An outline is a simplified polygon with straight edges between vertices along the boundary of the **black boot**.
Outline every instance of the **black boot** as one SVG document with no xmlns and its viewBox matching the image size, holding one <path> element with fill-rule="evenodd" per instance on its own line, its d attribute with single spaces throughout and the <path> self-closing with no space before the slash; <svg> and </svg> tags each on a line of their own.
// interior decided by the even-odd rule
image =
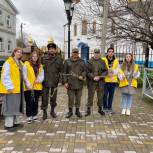
<svg viewBox="0 0 153 153">
<path fill-rule="evenodd" d="M 104 114 L 105 116 L 105 114 L 102 109 L 102 107 L 99 107 L 98 109 L 98 113 L 103 116 Z"/>
<path fill-rule="evenodd" d="M 50 115 L 54 118 L 58 117 L 57 116 L 54 110 L 54 107 L 51 107 L 51 111 Z"/>
<path fill-rule="evenodd" d="M 72 108 L 69 108 L 69 112 L 67 113 L 66 118 L 70 118 L 73 114 Z"/>
<path fill-rule="evenodd" d="M 85 115 L 86 116 L 92 115 L 91 114 L 91 110 L 89 106 L 87 109 L 87 111 Z"/>
<path fill-rule="evenodd" d="M 76 112 L 75 113 L 77 117 L 82 118 L 82 114 L 80 113 L 79 108 L 76 108 Z"/>
<path fill-rule="evenodd" d="M 47 112 L 45 108 L 43 111 L 43 120 L 46 120 L 47 118 Z"/>
</svg>

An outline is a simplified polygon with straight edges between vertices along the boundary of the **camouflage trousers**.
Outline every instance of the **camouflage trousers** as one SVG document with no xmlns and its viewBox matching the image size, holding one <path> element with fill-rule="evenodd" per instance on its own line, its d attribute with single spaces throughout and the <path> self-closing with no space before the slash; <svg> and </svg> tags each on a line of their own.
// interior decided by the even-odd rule
<svg viewBox="0 0 153 153">
<path fill-rule="evenodd" d="M 67 92 L 68 96 L 68 106 L 69 108 L 73 108 L 74 104 L 76 108 L 79 108 L 81 103 L 82 89 L 78 89 L 70 90 L 69 88 Z"/>
<path fill-rule="evenodd" d="M 97 105 L 98 107 L 102 107 L 103 103 L 103 97 L 104 91 L 103 87 L 100 87 L 95 83 L 92 84 L 91 83 L 89 87 L 88 85 L 88 96 L 87 107 L 92 107 L 93 105 L 93 100 L 95 92 L 97 93 Z"/>
<path fill-rule="evenodd" d="M 57 88 L 51 87 L 52 88 L 46 87 L 44 87 L 42 91 L 42 102 L 41 109 L 44 110 L 48 108 L 48 103 L 50 98 L 50 104 L 52 108 L 55 108 L 57 105 L 56 101 L 57 97 Z"/>
</svg>

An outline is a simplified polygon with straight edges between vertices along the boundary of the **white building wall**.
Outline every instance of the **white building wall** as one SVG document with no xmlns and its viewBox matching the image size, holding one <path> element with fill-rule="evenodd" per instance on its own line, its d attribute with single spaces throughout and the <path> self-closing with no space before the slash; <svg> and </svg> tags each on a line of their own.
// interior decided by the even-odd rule
<svg viewBox="0 0 153 153">
<path fill-rule="evenodd" d="M 2 43 L 0 40 L 0 54 L 2 56 L 9 56 L 12 50 L 15 48 L 16 44 L 16 13 L 17 13 L 12 7 L 11 5 L 10 7 L 10 3 L 6 2 L 9 0 L 0 0 L 0 39 L 1 41 L 2 39 Z"/>
<path fill-rule="evenodd" d="M 87 43 L 90 49 L 90 58 L 92 55 L 92 51 L 93 53 L 94 48 L 101 48 L 101 39 L 99 38 L 93 37 L 88 34 L 86 35 L 82 35 L 82 23 L 78 21 L 72 21 L 71 28 L 71 49 L 75 47 L 77 47 L 78 43 L 82 42 Z M 105 53 L 107 52 L 107 48 L 109 48 L 111 44 L 114 44 L 114 48 L 116 53 L 123 53 L 122 55 L 123 57 L 124 53 L 130 52 L 136 55 L 134 57 L 136 61 L 144 61 L 145 59 L 145 54 L 143 54 L 143 48 L 142 43 L 134 43 L 133 41 L 127 40 L 121 40 L 115 41 L 112 39 L 110 39 L 106 41 L 106 44 Z M 67 36 L 68 30 L 67 32 L 67 27 L 65 27 L 65 43 L 64 48 L 65 54 L 65 58 L 67 58 Z M 112 26 L 111 20 L 108 20 L 108 26 L 107 33 L 107 37 L 113 36 L 113 34 L 111 32 L 111 24 Z M 74 24 L 77 23 L 77 36 L 74 36 Z M 126 15 L 127 17 L 129 16 L 127 15 Z M 149 51 L 152 52 L 152 51 L 153 50 Z"/>
<path fill-rule="evenodd" d="M 96 48 L 100 48 L 100 43 L 101 43 L 99 39 L 95 39 L 95 37 L 90 36 L 89 34 L 85 35 L 82 35 L 82 25 L 79 23 L 77 23 L 77 34 L 78 35 L 74 36 L 74 26 L 75 22 L 73 21 L 71 25 L 71 49 L 72 51 L 72 48 L 77 48 L 79 43 L 82 42 L 88 45 L 89 47 L 90 54 L 89 52 L 89 54 L 91 58 L 94 49 Z M 64 28 L 64 38 L 65 36 L 64 41 L 65 39 L 64 44 L 65 59 L 69 58 L 68 57 L 68 41 L 67 43 L 68 37 L 68 29 L 67 24 Z"/>
</svg>

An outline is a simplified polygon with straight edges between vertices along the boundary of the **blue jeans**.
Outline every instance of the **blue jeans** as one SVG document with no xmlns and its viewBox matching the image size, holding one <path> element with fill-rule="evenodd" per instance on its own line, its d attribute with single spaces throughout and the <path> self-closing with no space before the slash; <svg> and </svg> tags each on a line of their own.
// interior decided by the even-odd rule
<svg viewBox="0 0 153 153">
<path fill-rule="evenodd" d="M 121 108 L 124 109 L 130 109 L 132 104 L 132 95 L 126 94 L 122 94 L 121 99 Z"/>
<path fill-rule="evenodd" d="M 114 95 L 116 84 L 117 83 L 105 83 L 104 88 L 103 104 L 103 109 L 106 110 L 110 110 L 111 112 L 112 108 L 112 103 Z"/>
</svg>

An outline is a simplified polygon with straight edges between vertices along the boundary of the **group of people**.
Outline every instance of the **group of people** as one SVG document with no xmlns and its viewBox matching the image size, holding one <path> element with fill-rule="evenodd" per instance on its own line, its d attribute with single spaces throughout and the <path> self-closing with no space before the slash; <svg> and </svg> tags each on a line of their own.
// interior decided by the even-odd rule
<svg viewBox="0 0 153 153">
<path fill-rule="evenodd" d="M 41 108 L 43 111 L 43 120 L 47 119 L 48 116 L 47 111 L 49 101 L 51 106 L 50 115 L 54 118 L 56 118 L 55 108 L 57 105 L 56 99 L 57 97 L 57 91 L 58 83 L 60 82 L 64 85 L 67 90 L 68 98 L 68 112 L 65 118 L 70 118 L 73 114 L 73 108 L 75 105 L 75 115 L 80 118 L 82 117 L 80 110 L 82 92 L 84 81 L 86 81 L 88 90 L 87 108 L 85 116 L 91 115 L 91 109 L 93 105 L 93 100 L 95 92 L 97 92 L 97 101 L 98 113 L 101 115 L 105 115 L 106 111 L 112 113 L 112 105 L 115 88 L 118 82 L 121 90 L 122 95 L 121 102 L 122 114 L 130 115 L 130 110 L 132 103 L 132 95 L 136 94 L 137 83 L 137 79 L 140 75 L 138 65 L 134 63 L 133 54 L 127 53 L 124 60 L 120 67 L 118 60 L 114 55 L 114 48 L 108 48 L 106 57 L 101 58 L 100 50 L 95 48 L 93 56 L 86 64 L 79 56 L 79 50 L 76 48 L 72 49 L 72 53 L 70 58 L 64 61 L 57 53 L 57 47 L 55 43 L 51 43 L 47 45 L 48 51 L 42 58 L 36 51 L 32 52 L 30 57 L 28 61 L 22 63 L 21 59 L 22 57 L 22 48 L 15 48 L 12 54 L 12 56 L 7 59 L 3 66 L 1 74 L 0 87 L 0 94 L 5 95 L 5 99 L 3 103 L 2 112 L 5 117 L 5 129 L 10 130 L 22 125 L 17 123 L 17 119 L 20 114 L 24 112 L 24 98 L 26 103 L 26 114 L 28 123 L 32 123 L 33 121 L 38 119 L 37 115 L 38 113 L 38 103 L 40 95 L 42 95 L 42 101 Z"/>
</svg>

